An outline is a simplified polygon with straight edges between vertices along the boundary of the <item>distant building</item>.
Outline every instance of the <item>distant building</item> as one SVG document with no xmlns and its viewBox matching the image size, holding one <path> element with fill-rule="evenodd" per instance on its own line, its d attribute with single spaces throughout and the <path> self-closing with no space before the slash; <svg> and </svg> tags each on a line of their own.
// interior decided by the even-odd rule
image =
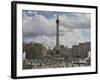
<svg viewBox="0 0 100 80">
<path fill-rule="evenodd" d="M 61 44 L 59 51 L 61 56 L 64 57 L 71 57 L 72 55 L 72 49 L 70 48 L 65 47 L 62 45 Z"/>
<path fill-rule="evenodd" d="M 72 56 L 74 57 L 83 58 L 88 57 L 88 52 L 91 51 L 91 46 L 90 42 L 85 42 L 87 43 L 81 43 L 78 45 L 73 45 L 72 50 Z"/>
<path fill-rule="evenodd" d="M 56 47 L 55 47 L 52 49 L 49 48 L 48 53 L 49 54 L 53 56 L 60 56 L 68 58 L 68 57 L 79 58 L 83 58 L 90 57 L 91 46 L 90 42 L 85 42 L 87 43 L 81 43 L 78 45 L 73 45 L 72 48 L 63 47 L 65 46 L 63 45 L 59 45 L 59 54 L 56 53 Z"/>
<path fill-rule="evenodd" d="M 73 45 L 72 48 L 72 57 L 78 57 L 78 45 Z"/>
</svg>

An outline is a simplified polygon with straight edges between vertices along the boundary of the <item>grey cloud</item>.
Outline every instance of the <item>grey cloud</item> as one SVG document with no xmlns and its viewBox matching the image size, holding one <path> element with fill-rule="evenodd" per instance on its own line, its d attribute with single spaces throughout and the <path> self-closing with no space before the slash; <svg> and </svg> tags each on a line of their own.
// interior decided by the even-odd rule
<svg viewBox="0 0 100 80">
<path fill-rule="evenodd" d="M 54 41 L 56 40 L 52 40 L 55 38 L 51 38 L 56 36 L 56 24 L 55 19 L 56 21 L 56 16 L 54 16 L 54 18 L 47 19 L 47 18 L 42 15 L 38 15 L 38 14 L 35 16 L 29 16 L 24 13 L 23 22 L 23 40 L 29 41 L 33 40 L 34 41 L 39 41 L 42 43 L 46 42 L 45 45 L 48 44 L 48 45 L 52 43 L 54 44 L 55 43 Z M 80 30 L 83 29 L 90 29 L 90 14 L 78 14 L 73 13 L 73 16 L 69 15 L 71 16 L 63 15 L 59 15 L 60 24 L 59 27 L 60 36 L 62 37 L 60 37 L 61 41 L 60 39 L 61 44 L 66 44 L 67 42 L 65 41 L 67 41 L 71 42 L 75 40 L 80 41 L 86 41 L 85 37 L 82 37 L 81 32 Z M 78 31 L 76 30 L 74 29 L 78 29 Z M 40 41 L 42 40 L 43 40 L 45 41 Z M 46 37 L 43 37 L 44 36 Z M 78 39 L 80 40 L 77 40 Z"/>
<path fill-rule="evenodd" d="M 43 35 L 51 37 L 49 36 L 55 36 L 56 34 L 56 23 L 54 18 L 54 20 L 50 20 L 41 15 L 36 15 L 38 16 L 31 17 L 27 16 L 26 18 L 23 18 L 23 37 L 36 37 L 41 35 L 42 36 Z M 62 29 L 61 31 L 60 29 L 60 36 L 62 36 L 64 34 Z"/>
<path fill-rule="evenodd" d="M 74 29 L 89 29 L 90 27 L 90 14 L 82 14 L 76 13 L 72 13 L 74 16 L 73 17 L 64 15 L 60 16 L 60 25 L 64 26 L 65 28 Z"/>
</svg>

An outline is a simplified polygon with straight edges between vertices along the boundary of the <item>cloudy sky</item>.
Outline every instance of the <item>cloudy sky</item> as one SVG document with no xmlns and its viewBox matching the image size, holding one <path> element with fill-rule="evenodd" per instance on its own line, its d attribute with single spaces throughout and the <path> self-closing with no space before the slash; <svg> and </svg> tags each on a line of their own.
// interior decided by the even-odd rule
<svg viewBox="0 0 100 80">
<path fill-rule="evenodd" d="M 91 34 L 90 30 L 91 26 L 90 20 L 91 16 L 89 13 L 84 13 L 62 12 L 43 11 L 24 10 L 23 9 L 22 16 L 23 24 L 22 22 L 23 28 L 22 26 L 23 34 L 23 41 L 29 43 L 31 41 L 41 43 L 46 47 L 48 48 L 50 46 L 52 49 L 56 44 L 56 16 L 58 12 L 60 22 L 59 24 L 60 44 L 65 46 L 72 47 L 72 45 L 76 44 L 90 41 Z"/>
</svg>

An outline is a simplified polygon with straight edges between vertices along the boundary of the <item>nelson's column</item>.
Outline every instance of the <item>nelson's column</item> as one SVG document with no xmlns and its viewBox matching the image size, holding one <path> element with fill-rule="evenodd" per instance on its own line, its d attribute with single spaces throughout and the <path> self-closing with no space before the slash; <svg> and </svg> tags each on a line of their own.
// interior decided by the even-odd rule
<svg viewBox="0 0 100 80">
<path fill-rule="evenodd" d="M 56 26 L 56 54 L 59 54 L 59 23 L 60 21 L 59 20 L 58 13 L 57 13 Z"/>
</svg>

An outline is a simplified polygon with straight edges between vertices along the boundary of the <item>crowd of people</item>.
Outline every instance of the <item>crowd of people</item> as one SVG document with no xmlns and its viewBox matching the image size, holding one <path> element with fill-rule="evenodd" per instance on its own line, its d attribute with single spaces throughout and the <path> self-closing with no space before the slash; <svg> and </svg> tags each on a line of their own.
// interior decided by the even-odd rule
<svg viewBox="0 0 100 80">
<path fill-rule="evenodd" d="M 69 67 L 73 67 L 78 66 L 76 67 L 80 66 L 84 66 L 84 64 L 81 64 L 81 65 L 78 63 L 73 63 L 77 61 L 78 62 L 77 58 L 76 61 L 74 58 L 74 60 L 71 58 L 65 58 L 58 56 L 55 57 L 51 56 L 47 56 L 47 57 L 36 59 L 29 60 L 25 60 L 23 63 L 23 69 L 36 69 L 49 68 L 60 68 Z M 88 63 L 88 65 L 89 65 L 89 64 Z"/>
</svg>

